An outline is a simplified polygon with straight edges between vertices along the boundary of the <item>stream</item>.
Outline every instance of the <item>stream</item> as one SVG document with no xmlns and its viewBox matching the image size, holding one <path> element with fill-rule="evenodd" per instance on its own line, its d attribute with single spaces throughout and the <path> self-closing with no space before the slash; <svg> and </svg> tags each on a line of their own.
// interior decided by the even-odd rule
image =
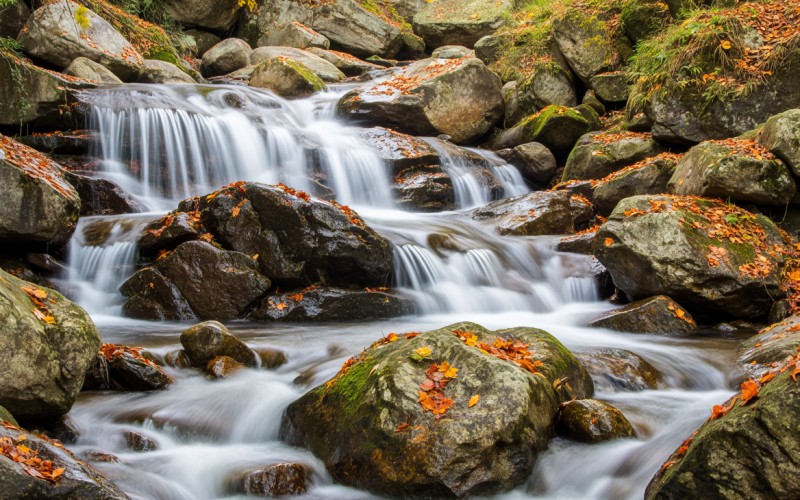
<svg viewBox="0 0 800 500">
<path fill-rule="evenodd" d="M 62 279 L 99 326 L 105 342 L 145 347 L 159 357 L 181 348 L 178 335 L 191 324 L 135 321 L 121 316 L 120 284 L 135 270 L 136 238 L 144 226 L 186 197 L 210 192 L 232 181 L 282 182 L 297 189 L 313 191 L 312 172 L 323 171 L 339 202 L 352 206 L 371 226 L 395 245 L 395 286 L 417 302 L 418 315 L 370 322 L 310 324 L 228 322 L 227 327 L 252 348 L 275 348 L 285 353 L 289 362 L 274 370 L 244 370 L 224 380 L 208 381 L 199 371 L 165 368 L 176 382 L 166 391 L 147 393 L 83 392 L 69 415 L 80 432 L 78 442 L 69 447 L 80 456 L 114 455 L 119 462 L 92 462 L 134 499 L 194 499 L 231 498 L 229 479 L 239 471 L 278 462 L 302 463 L 312 472 L 310 490 L 298 498 L 329 499 L 376 498 L 373 494 L 334 484 L 321 461 L 305 450 L 289 446 L 277 439 L 282 412 L 295 398 L 332 377 L 345 360 L 389 332 L 425 331 L 461 321 L 473 321 L 491 329 L 529 325 L 549 331 L 576 354 L 603 347 L 623 348 L 642 356 L 660 371 L 664 380 L 659 390 L 596 393 L 595 397 L 617 406 L 632 423 L 639 437 L 588 446 L 555 437 L 524 485 L 494 498 L 641 498 L 650 479 L 673 450 L 708 417 L 710 408 L 731 396 L 737 336 L 717 334 L 684 339 L 585 328 L 591 318 L 614 307 L 599 297 L 588 256 L 555 252 L 556 237 L 501 237 L 490 226 L 471 220 L 466 210 L 489 202 L 494 197 L 475 172 L 480 168 L 492 170 L 506 198 L 529 191 L 516 169 L 488 151 L 472 150 L 472 162 L 440 149 L 443 169 L 453 178 L 458 211 L 428 214 L 392 208 L 391 180 L 385 164 L 355 128 L 334 119 L 334 104 L 353 85 L 339 85 L 305 100 L 286 101 L 262 90 L 236 86 L 125 85 L 84 92 L 82 99 L 91 111 L 90 127 L 100 135 L 96 155 L 101 160 L 102 176 L 115 181 L 152 211 L 145 214 L 82 218 L 70 245 L 69 271 Z M 158 443 L 154 451 L 130 451 L 125 436 L 131 430 Z M 449 239 L 449 251 L 437 245 L 443 235 Z"/>
</svg>

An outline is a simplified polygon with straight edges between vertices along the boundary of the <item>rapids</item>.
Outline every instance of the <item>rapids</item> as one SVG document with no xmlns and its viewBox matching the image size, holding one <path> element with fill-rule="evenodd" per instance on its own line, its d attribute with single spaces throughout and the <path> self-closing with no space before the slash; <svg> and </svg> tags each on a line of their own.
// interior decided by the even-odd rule
<svg viewBox="0 0 800 500">
<path fill-rule="evenodd" d="M 352 205 L 368 223 L 395 244 L 396 287 L 417 300 L 419 315 L 374 322 L 321 324 L 277 324 L 229 323 L 230 330 L 252 346 L 283 350 L 289 362 L 275 370 L 245 370 L 230 378 L 211 382 L 195 371 L 167 369 L 177 383 L 159 393 L 83 393 L 69 415 L 80 433 L 77 443 L 70 446 L 78 455 L 97 452 L 115 455 L 119 462 L 92 462 L 135 499 L 199 499 L 232 497 L 227 486 L 231 475 L 248 468 L 278 462 L 302 462 L 312 471 L 312 486 L 305 498 L 346 499 L 375 498 L 369 493 L 333 484 L 322 463 L 309 452 L 278 441 L 279 420 L 285 407 L 308 390 L 332 377 L 347 358 L 389 332 L 424 331 L 467 319 L 492 329 L 530 325 L 549 331 L 576 353 L 600 347 L 621 347 L 643 356 L 664 374 L 664 387 L 658 390 L 595 394 L 621 409 L 635 427 L 639 438 L 589 446 L 554 438 L 525 485 L 496 498 L 641 498 L 647 483 L 666 458 L 708 416 L 709 408 L 730 396 L 736 342 L 734 335 L 679 339 L 584 328 L 590 318 L 613 307 L 599 298 L 588 256 L 555 252 L 555 237 L 501 237 L 489 226 L 473 221 L 466 210 L 490 201 L 493 194 L 475 176 L 476 165 L 429 142 L 440 152 L 444 170 L 452 177 L 459 210 L 431 215 L 392 209 L 390 176 L 381 160 L 355 128 L 334 119 L 334 104 L 351 86 L 339 85 L 306 100 L 286 101 L 265 91 L 243 87 L 127 85 L 84 92 L 82 100 L 90 109 L 90 127 L 100 135 L 96 156 L 101 160 L 102 176 L 114 180 L 153 211 L 147 214 L 82 218 L 70 247 L 69 272 L 62 278 L 97 322 L 106 342 L 143 346 L 160 357 L 180 347 L 178 336 L 188 324 L 133 321 L 120 316 L 119 286 L 135 267 L 135 240 L 144 225 L 189 196 L 206 193 L 233 181 L 282 182 L 294 188 L 314 191 L 313 176 L 322 174 L 340 202 Z M 504 198 L 528 192 L 518 170 L 488 151 L 472 150 L 498 177 Z M 158 444 L 156 451 L 132 452 L 126 444 L 126 432 L 142 433 Z M 460 251 L 442 250 L 443 238 Z"/>
</svg>

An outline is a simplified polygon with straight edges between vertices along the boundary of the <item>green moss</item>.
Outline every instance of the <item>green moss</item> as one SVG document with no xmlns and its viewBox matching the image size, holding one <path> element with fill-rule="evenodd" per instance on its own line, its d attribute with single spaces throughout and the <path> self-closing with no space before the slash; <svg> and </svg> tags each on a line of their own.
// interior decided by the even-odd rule
<svg viewBox="0 0 800 500">
<path fill-rule="evenodd" d="M 367 357 L 362 360 L 358 361 L 349 368 L 346 373 L 339 377 L 330 389 L 325 397 L 334 397 L 339 405 L 335 413 L 344 426 L 349 422 L 353 422 L 363 404 L 363 400 L 370 381 L 370 373 L 375 363 L 371 357 Z M 322 396 L 325 392 L 326 387 L 324 385 L 319 388 Z M 375 378 L 371 380 L 377 380 L 377 376 Z"/>
<path fill-rule="evenodd" d="M 381 18 L 391 24 L 397 27 L 402 31 L 408 33 L 413 33 L 412 27 L 396 10 L 393 5 L 383 2 L 380 3 L 375 0 L 357 0 L 360 6 L 369 12 Z"/>
<path fill-rule="evenodd" d="M 589 123 L 584 116 L 574 109 L 562 106 L 550 105 L 541 110 L 536 114 L 522 119 L 516 126 L 519 127 L 527 128 L 532 137 L 538 137 L 551 120 L 555 118 L 565 116 L 572 120 L 584 123 L 588 127 Z"/>
</svg>

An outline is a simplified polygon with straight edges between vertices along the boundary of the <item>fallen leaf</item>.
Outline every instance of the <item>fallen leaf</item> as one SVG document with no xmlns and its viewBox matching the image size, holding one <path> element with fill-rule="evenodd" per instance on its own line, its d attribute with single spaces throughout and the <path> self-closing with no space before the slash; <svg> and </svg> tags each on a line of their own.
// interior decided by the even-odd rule
<svg viewBox="0 0 800 500">
<path fill-rule="evenodd" d="M 480 398 L 481 397 L 477 394 L 475 395 L 474 395 L 469 399 L 468 406 L 469 407 L 471 408 L 477 404 Z"/>
<path fill-rule="evenodd" d="M 612 238 L 608 237 L 604 239 L 604 244 L 606 247 L 610 247 L 614 242 Z"/>
<path fill-rule="evenodd" d="M 405 431 L 409 426 L 410 425 L 406 422 L 400 424 L 396 427 L 395 432 L 397 433 Z"/>
<path fill-rule="evenodd" d="M 759 393 L 759 386 L 754 380 L 750 379 L 741 384 L 741 390 L 742 394 L 741 399 L 742 405 L 746 405 L 753 399 L 757 397 Z"/>
<path fill-rule="evenodd" d="M 430 347 L 424 346 L 426 347 L 421 347 L 416 349 L 415 352 L 418 356 L 423 357 L 423 358 L 428 357 L 431 355 L 432 351 Z"/>
</svg>

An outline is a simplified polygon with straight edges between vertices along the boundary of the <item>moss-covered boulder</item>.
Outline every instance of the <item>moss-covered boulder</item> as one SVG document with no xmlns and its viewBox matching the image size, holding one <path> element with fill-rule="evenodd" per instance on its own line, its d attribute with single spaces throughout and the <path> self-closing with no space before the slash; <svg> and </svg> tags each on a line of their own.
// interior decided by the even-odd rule
<svg viewBox="0 0 800 500">
<path fill-rule="evenodd" d="M 337 82 L 345 79 L 345 74 L 341 71 L 332 63 L 310 51 L 292 47 L 258 47 L 250 54 L 250 64 L 257 65 L 268 60 L 279 57 L 283 57 L 303 65 L 312 73 L 325 82 Z"/>
<path fill-rule="evenodd" d="M 610 272 L 616 286 L 635 299 L 659 295 L 668 295 L 697 315 L 747 318 L 756 317 L 767 313 L 776 297 L 780 296 L 780 270 L 783 260 L 783 253 L 788 251 L 775 225 L 766 218 L 718 201 L 691 197 L 642 195 L 622 200 L 599 230 L 595 243 L 595 255 Z"/>
<path fill-rule="evenodd" d="M 489 144 L 492 149 L 512 148 L 519 145 L 532 142 L 538 142 L 547 146 L 556 157 L 562 160 L 566 158 L 580 137 L 592 130 L 592 123 L 578 110 L 561 106 L 550 105 L 535 114 L 522 119 L 513 127 L 497 135 Z"/>
<path fill-rule="evenodd" d="M 503 116 L 503 103 L 499 79 L 477 58 L 459 59 L 427 59 L 416 62 L 391 75 L 374 81 L 350 91 L 342 97 L 337 106 L 337 113 L 341 116 L 355 121 L 394 128 L 415 135 L 449 135 L 457 143 L 469 142 L 483 136 Z"/>
<path fill-rule="evenodd" d="M 657 156 L 651 157 L 612 173 L 598 181 L 594 187 L 592 200 L 598 213 L 604 216 L 608 216 L 620 201 L 629 197 L 649 194 L 653 195 L 669 193 L 668 184 L 673 175 L 680 156 L 672 153 L 663 153 Z"/>
<path fill-rule="evenodd" d="M 570 234 L 588 227 L 593 219 L 593 209 L 590 203 L 583 198 L 561 191 L 537 191 L 523 195 L 493 202 L 472 211 L 473 219 L 489 222 L 500 234 L 525 236 L 555 234 Z"/>
<path fill-rule="evenodd" d="M 250 80 L 250 85 L 256 87 L 267 88 L 284 97 L 302 97 L 327 89 L 325 83 L 307 67 L 301 63 L 291 59 L 278 56 L 257 65 Z"/>
<path fill-rule="evenodd" d="M 670 9 L 667 3 L 656 0 L 634 0 L 625 2 L 621 12 L 620 19 L 624 32 L 634 45 L 640 41 L 645 40 L 657 34 L 667 26 L 672 20 Z"/>
<path fill-rule="evenodd" d="M 606 103 L 619 105 L 624 103 L 628 100 L 629 94 L 629 79 L 627 74 L 622 71 L 615 71 L 597 74 L 590 79 L 590 88 L 594 90 L 596 96 Z"/>
<path fill-rule="evenodd" d="M 742 374 L 758 378 L 771 369 L 773 363 L 780 362 L 795 355 L 800 344 L 800 316 L 793 315 L 778 323 L 769 326 L 743 341 L 739 346 L 739 355 L 737 359 L 737 366 Z"/>
<path fill-rule="evenodd" d="M 497 29 L 508 22 L 514 6 L 514 2 L 510 0 L 434 0 L 426 4 L 414 17 L 412 24 L 415 32 L 424 38 L 427 47 L 435 48 L 447 45 L 460 45 L 471 47 L 482 37 L 493 34 Z"/>
<path fill-rule="evenodd" d="M 100 347 L 100 335 L 87 313 L 55 291 L 37 286 L 0 271 L 0 317 L 4 318 L 0 330 L 0 363 L 3 367 L 0 377 L 0 404 L 21 421 L 44 421 L 53 420 L 68 412 L 82 386 L 85 374 L 91 366 Z"/>
<path fill-rule="evenodd" d="M 582 136 L 568 157 L 562 176 L 562 181 L 577 179 L 601 179 L 616 171 L 650 157 L 656 156 L 664 151 L 663 147 L 653 140 L 650 134 L 630 132 L 615 133 L 605 132 L 595 132 Z"/>
<path fill-rule="evenodd" d="M 630 423 L 621 411 L 609 404 L 601 401 L 590 399 L 578 399 L 561 405 L 555 425 L 555 431 L 560 435 L 577 441 L 594 443 L 623 438 L 635 438 L 635 431 Z"/>
<path fill-rule="evenodd" d="M 656 368 L 642 357 L 630 351 L 614 348 L 601 348 L 576 355 L 593 380 L 596 391 L 600 392 L 637 391 L 656 389 L 662 385 L 662 376 Z"/>
<path fill-rule="evenodd" d="M 800 109 L 793 109 L 769 118 L 759 132 L 756 140 L 788 165 L 795 175 L 800 175 Z"/>
<path fill-rule="evenodd" d="M 692 148 L 678 163 L 669 184 L 670 191 L 680 195 L 690 195 L 714 197 L 771 206 L 786 206 L 796 193 L 796 184 L 787 165 L 753 140 L 728 139 L 723 141 L 706 141 Z"/>
<path fill-rule="evenodd" d="M 550 105 L 570 107 L 578 105 L 572 75 L 555 63 L 536 68 L 530 75 L 519 80 L 515 90 L 519 108 L 517 112 L 524 116 L 530 115 Z"/>
<path fill-rule="evenodd" d="M 287 408 L 280 433 L 291 444 L 305 446 L 321 458 L 336 481 L 388 495 L 436 497 L 487 494 L 516 487 L 528 477 L 538 453 L 547 446 L 560 401 L 585 397 L 592 392 L 591 380 L 572 354 L 548 333 L 532 328 L 518 328 L 493 332 L 471 323 L 459 323 L 439 330 L 386 337 L 346 363 L 336 377 L 314 389 Z"/>
<path fill-rule="evenodd" d="M 664 296 L 658 296 L 631 303 L 592 320 L 588 326 L 609 329 L 626 332 L 660 334 L 672 336 L 688 336 L 696 333 L 698 326 L 689 313 L 677 303 L 668 297 Z"/>
<path fill-rule="evenodd" d="M 1 406 L 0 407 L 0 422 L 7 422 L 13 425 L 17 426 L 19 425 L 11 413 L 7 410 Z"/>
<path fill-rule="evenodd" d="M 578 8 L 571 8 L 564 14 L 553 21 L 553 36 L 561 53 L 577 76 L 584 82 L 588 84 L 593 76 L 604 72 L 616 70 L 625 60 L 626 55 L 630 53 L 630 46 L 624 47 L 625 42 L 623 38 L 615 39 L 609 24 L 591 11 Z"/>
</svg>

